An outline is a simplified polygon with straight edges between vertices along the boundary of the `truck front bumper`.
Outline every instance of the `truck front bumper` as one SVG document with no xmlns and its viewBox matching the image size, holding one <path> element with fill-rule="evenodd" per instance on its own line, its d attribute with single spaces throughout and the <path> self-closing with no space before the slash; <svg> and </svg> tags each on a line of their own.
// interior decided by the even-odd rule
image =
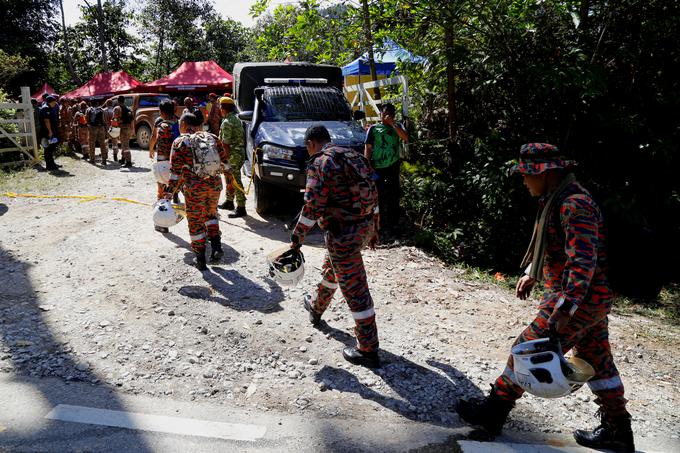
<svg viewBox="0 0 680 453">
<path fill-rule="evenodd" d="M 284 188 L 288 190 L 303 191 L 306 185 L 306 173 L 298 169 L 267 162 L 257 164 L 257 173 L 262 181 L 275 186 Z"/>
</svg>

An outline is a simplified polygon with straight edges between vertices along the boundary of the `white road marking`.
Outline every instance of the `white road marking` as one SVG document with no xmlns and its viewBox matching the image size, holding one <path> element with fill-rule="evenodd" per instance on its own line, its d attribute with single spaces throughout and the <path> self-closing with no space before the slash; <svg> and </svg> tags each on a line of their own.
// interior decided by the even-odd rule
<svg viewBox="0 0 680 453">
<path fill-rule="evenodd" d="M 59 404 L 44 417 L 48 419 L 71 422 L 124 428 L 175 434 L 243 441 L 255 441 L 263 437 L 266 431 L 266 427 L 256 425 L 228 423 L 138 413 Z"/>
<path fill-rule="evenodd" d="M 578 446 L 563 446 L 539 444 L 528 444 L 506 443 L 488 442 L 468 441 L 464 440 L 457 442 L 464 453 L 584 453 L 591 452 L 596 453 L 600 451 L 587 448 Z M 653 453 L 648 450 L 647 453 Z"/>
</svg>

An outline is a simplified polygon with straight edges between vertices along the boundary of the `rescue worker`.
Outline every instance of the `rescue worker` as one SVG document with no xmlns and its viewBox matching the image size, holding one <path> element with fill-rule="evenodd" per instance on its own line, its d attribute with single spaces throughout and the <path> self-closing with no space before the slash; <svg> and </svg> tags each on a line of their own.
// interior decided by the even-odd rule
<svg viewBox="0 0 680 453">
<path fill-rule="evenodd" d="M 200 125 L 196 130 L 202 130 L 202 126 L 205 120 L 203 113 L 200 109 L 194 105 L 194 101 L 192 97 L 187 96 L 184 100 L 185 109 L 184 109 L 182 114 L 190 113 L 195 115 L 197 119 L 200 123 Z"/>
<path fill-rule="evenodd" d="M 60 165 L 56 164 L 54 158 L 54 152 L 56 151 L 58 139 L 58 112 L 54 110 L 58 100 L 52 96 L 47 96 L 44 103 L 40 108 L 39 112 L 40 128 L 40 140 L 43 148 L 46 167 L 47 171 L 55 171 L 59 169 Z"/>
<path fill-rule="evenodd" d="M 114 114 L 114 103 L 112 99 L 107 99 L 105 103 L 104 110 L 104 114 L 105 126 L 107 133 L 108 144 L 112 152 L 114 162 L 118 162 L 119 141 L 119 137 L 113 138 L 109 133 L 110 127 L 118 127 L 117 123 L 113 122 Z"/>
<path fill-rule="evenodd" d="M 235 211 L 227 215 L 230 218 L 235 218 L 247 216 L 246 207 L 246 198 L 241 176 L 241 169 L 245 161 L 244 134 L 242 125 L 236 114 L 235 103 L 231 97 L 220 97 L 220 107 L 223 118 L 220 130 L 220 139 L 228 157 L 231 170 L 231 174 L 225 174 L 225 179 L 227 179 L 226 201 L 219 206 L 222 209 L 231 210 Z M 238 205 L 234 210 L 234 197 Z"/>
<path fill-rule="evenodd" d="M 84 159 L 89 159 L 89 129 L 88 129 L 86 112 L 88 107 L 86 101 L 80 101 L 79 108 L 76 112 L 73 118 L 73 122 L 77 130 L 77 140 Z"/>
<path fill-rule="evenodd" d="M 101 157 L 101 162 L 103 166 L 107 165 L 108 152 L 107 137 L 107 132 L 104 119 L 104 111 L 101 105 L 93 105 L 87 109 L 86 114 L 89 132 L 89 144 L 88 148 L 89 152 L 89 160 L 93 165 L 95 162 L 95 144 L 98 143 L 100 147 Z"/>
<path fill-rule="evenodd" d="M 564 351 L 575 348 L 575 356 L 584 360 L 594 367 L 595 375 L 588 383 L 600 408 L 601 424 L 593 431 L 578 430 L 573 434 L 578 444 L 591 448 L 612 450 L 626 453 L 635 451 L 630 415 L 627 411 L 623 385 L 610 350 L 607 316 L 611 309 L 613 295 L 605 274 L 606 256 L 602 214 L 588 191 L 576 180 L 570 169 L 576 163 L 561 158 L 557 146 L 541 143 L 531 143 L 521 146 L 519 164 L 513 169 L 523 176 L 525 185 L 532 196 L 539 197 L 539 210 L 530 247 L 522 263 L 527 269 L 517 283 L 516 296 L 523 300 L 527 298 L 536 282 L 544 280 L 544 292 L 537 317 L 519 336 L 514 344 L 547 337 L 551 328 L 556 331 Z M 481 426 L 494 435 L 499 434 L 516 400 L 522 396 L 523 390 L 517 383 L 513 370 L 513 361 L 511 355 L 506 368 L 492 386 L 491 394 L 480 402 L 461 401 L 457 410 L 462 419 L 471 424 Z"/>
<path fill-rule="evenodd" d="M 202 124 L 194 114 L 183 114 L 179 121 L 180 136 L 172 143 L 171 156 L 170 184 L 167 186 L 164 198 L 170 200 L 181 186 L 186 204 L 186 209 L 191 245 L 196 257 L 195 264 L 197 268 L 202 271 L 206 270 L 206 236 L 211 241 L 211 261 L 218 261 L 223 255 L 217 210 L 217 206 L 222 187 L 222 181 L 219 173 L 214 176 L 203 178 L 199 177 L 195 171 L 196 158 L 197 154 L 193 148 L 192 134 L 198 131 Z M 221 165 L 221 172 L 228 160 L 223 148 L 217 142 L 217 137 L 213 136 Z"/>
<path fill-rule="evenodd" d="M 132 127 L 134 118 L 132 110 L 125 103 L 125 97 L 121 95 L 117 98 L 118 104 L 114 109 L 114 113 L 112 121 L 118 124 L 120 128 L 119 142 L 120 144 L 122 157 L 120 161 L 122 167 L 128 168 L 132 167 L 131 155 L 129 143 L 133 131 Z"/>
<path fill-rule="evenodd" d="M 209 102 L 206 108 L 208 113 L 208 117 L 207 121 L 209 129 L 208 129 L 213 135 L 219 136 L 220 128 L 222 117 L 220 110 L 220 106 L 218 98 L 215 93 L 210 93 L 208 96 Z"/>
<path fill-rule="evenodd" d="M 154 156 L 158 162 L 165 161 L 169 161 L 172 147 L 174 141 L 177 137 L 175 131 L 177 130 L 176 121 L 174 114 L 174 104 L 169 100 L 164 100 L 159 104 L 160 120 L 156 124 L 155 130 L 156 140 L 154 148 L 155 151 L 150 151 L 150 156 L 153 160 Z M 164 184 L 157 182 L 157 200 L 163 199 L 168 189 Z M 155 230 L 166 234 L 169 230 L 165 227 L 161 227 L 156 225 Z M 178 203 L 177 193 L 175 194 L 173 202 Z"/>
<path fill-rule="evenodd" d="M 352 313 L 355 323 L 355 330 L 358 346 L 344 348 L 343 357 L 351 363 L 376 368 L 380 363 L 378 353 L 379 343 L 373 301 L 368 287 L 367 278 L 360 251 L 367 245 L 373 247 L 377 241 L 378 213 L 378 196 L 369 162 L 361 153 L 333 145 L 328 130 L 322 125 L 312 125 L 307 130 L 304 137 L 307 150 L 309 155 L 306 188 L 304 196 L 305 203 L 291 237 L 291 248 L 299 248 L 303 243 L 306 235 L 317 222 L 324 232 L 327 251 L 322 269 L 322 279 L 314 296 L 306 295 L 303 304 L 312 325 L 318 325 L 322 315 L 328 307 L 338 286 Z"/>
<path fill-rule="evenodd" d="M 71 121 L 70 110 L 70 100 L 67 98 L 61 98 L 59 116 L 59 138 L 60 142 L 65 143 L 69 143 L 70 137 L 70 125 Z"/>
</svg>

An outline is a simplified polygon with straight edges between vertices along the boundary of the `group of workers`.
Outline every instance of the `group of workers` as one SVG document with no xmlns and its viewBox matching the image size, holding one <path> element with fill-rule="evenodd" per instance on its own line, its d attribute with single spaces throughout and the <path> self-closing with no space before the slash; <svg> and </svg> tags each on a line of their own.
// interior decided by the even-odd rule
<svg viewBox="0 0 680 453">
<path fill-rule="evenodd" d="M 521 175 L 530 194 L 539 199 L 539 209 L 530 246 L 522 264 L 527 269 L 517 283 L 516 297 L 526 299 L 535 285 L 542 280 L 544 289 L 537 316 L 515 341 L 516 346 L 555 334 L 564 352 L 574 348 L 575 356 L 592 365 L 595 375 L 587 382 L 599 407 L 601 422 L 593 431 L 579 430 L 573 434 L 579 445 L 628 453 L 635 452 L 633 433 L 622 382 L 611 352 L 608 333 L 608 314 L 611 310 L 613 295 L 606 277 L 605 237 L 601 212 L 590 193 L 577 181 L 572 170 L 576 163 L 564 159 L 556 146 L 543 143 L 529 143 L 521 147 L 519 161 L 514 170 Z M 394 225 L 398 203 L 399 158 L 390 153 L 400 141 L 409 138 L 403 127 L 394 121 L 394 107 L 387 105 L 381 112 L 382 122 L 369 129 L 364 153 L 334 145 L 327 129 L 322 125 L 313 125 L 305 133 L 304 142 L 309 156 L 303 208 L 291 236 L 290 250 L 299 251 L 309 230 L 316 224 L 324 231 L 327 252 L 322 268 L 322 279 L 313 293 L 305 296 L 302 303 L 312 325 L 318 325 L 336 290 L 340 290 L 354 318 L 357 346 L 343 349 L 343 357 L 351 363 L 369 367 L 380 367 L 379 343 L 374 303 L 370 293 L 361 253 L 364 247 L 376 245 L 383 218 Z M 233 99 L 226 96 L 211 101 L 220 108 L 208 112 L 209 132 L 202 132 L 203 119 L 189 109 L 177 120 L 172 101 L 161 102 L 159 119 L 155 128 L 151 156 L 170 163 L 169 183 L 157 185 L 158 200 L 172 200 L 180 190 L 185 198 L 191 245 L 198 269 L 207 270 L 207 242 L 211 247 L 210 261 L 218 261 L 223 255 L 218 217 L 218 206 L 223 174 L 238 188 L 243 188 L 239 173 L 245 157 L 242 124 L 237 118 Z M 512 354 L 505 369 L 492 385 L 488 396 L 478 401 L 460 401 L 456 409 L 463 421 L 483 428 L 492 435 L 499 434 L 516 402 L 527 390 L 527 376 L 518 376 Z M 245 216 L 245 196 L 241 190 L 232 190 L 221 207 L 233 209 L 232 217 Z M 123 115 L 118 105 L 110 119 L 120 123 Z M 54 136 L 54 125 L 46 123 L 45 138 Z M 78 105 L 73 118 L 87 114 L 87 109 Z M 95 140 L 101 140 L 100 131 L 95 131 Z M 94 156 L 90 145 L 88 157 Z M 537 375 L 530 379 L 547 379 Z"/>
</svg>

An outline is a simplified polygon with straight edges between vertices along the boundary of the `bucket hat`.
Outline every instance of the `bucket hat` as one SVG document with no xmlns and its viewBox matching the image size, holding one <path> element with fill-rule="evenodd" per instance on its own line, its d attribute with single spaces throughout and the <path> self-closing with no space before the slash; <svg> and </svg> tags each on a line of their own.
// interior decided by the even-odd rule
<svg viewBox="0 0 680 453">
<path fill-rule="evenodd" d="M 511 172 L 516 173 L 518 172 L 523 175 L 537 175 L 551 169 L 567 169 L 575 167 L 577 165 L 576 161 L 564 159 L 561 155 L 559 150 L 556 146 L 546 143 L 529 143 L 521 146 L 519 162 L 511 168 Z"/>
</svg>

